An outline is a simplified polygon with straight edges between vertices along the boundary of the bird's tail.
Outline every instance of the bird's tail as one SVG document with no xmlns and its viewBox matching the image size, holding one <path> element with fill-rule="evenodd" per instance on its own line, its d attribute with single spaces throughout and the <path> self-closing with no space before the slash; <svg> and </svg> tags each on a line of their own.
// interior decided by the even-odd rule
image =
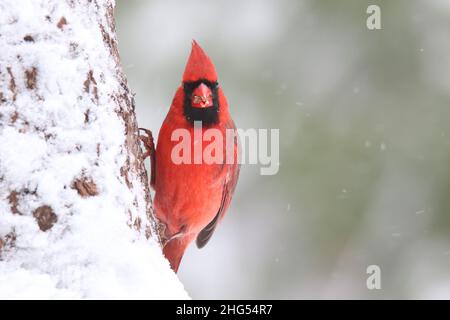
<svg viewBox="0 0 450 320">
<path fill-rule="evenodd" d="M 185 251 L 190 242 L 192 241 L 193 237 L 185 236 L 183 237 L 175 238 L 171 240 L 164 246 L 163 251 L 164 256 L 169 260 L 171 267 L 175 273 L 177 272 L 181 261 Z"/>
</svg>

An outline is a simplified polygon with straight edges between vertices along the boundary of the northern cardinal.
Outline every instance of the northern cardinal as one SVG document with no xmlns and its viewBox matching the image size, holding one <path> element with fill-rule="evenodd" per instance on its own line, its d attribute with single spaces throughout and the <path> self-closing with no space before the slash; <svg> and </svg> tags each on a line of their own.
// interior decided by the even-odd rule
<svg viewBox="0 0 450 320">
<path fill-rule="evenodd" d="M 188 245 L 195 239 L 198 248 L 204 247 L 211 237 L 215 229 L 224 216 L 229 206 L 238 179 L 240 167 L 237 160 L 238 149 L 237 134 L 232 137 L 233 141 L 227 146 L 227 130 L 236 133 L 236 128 L 229 112 L 227 101 L 222 90 L 218 85 L 216 70 L 211 60 L 197 43 L 193 41 L 191 53 L 184 71 L 181 86 L 177 89 L 168 113 L 159 132 L 157 145 L 155 151 L 152 137 L 141 137 L 148 150 L 145 156 L 151 156 L 151 184 L 155 191 L 154 208 L 156 216 L 162 226 L 160 234 L 163 246 L 163 253 L 170 263 L 172 269 L 177 272 L 184 253 Z M 188 141 L 192 159 L 200 155 L 212 141 L 195 138 L 194 125 L 199 125 L 197 121 L 201 121 L 202 133 L 209 129 L 217 129 L 223 139 L 223 162 L 208 164 L 204 162 L 179 163 L 173 159 L 173 150 L 180 141 L 172 138 L 173 131 L 184 128 L 192 138 Z M 231 161 L 227 161 L 226 152 L 230 152 L 231 145 Z"/>
</svg>

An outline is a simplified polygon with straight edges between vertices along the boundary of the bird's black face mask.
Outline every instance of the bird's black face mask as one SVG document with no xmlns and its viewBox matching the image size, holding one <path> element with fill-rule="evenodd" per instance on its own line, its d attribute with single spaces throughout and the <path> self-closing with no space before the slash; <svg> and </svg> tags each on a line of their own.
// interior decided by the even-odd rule
<svg viewBox="0 0 450 320">
<path fill-rule="evenodd" d="M 183 87 L 185 96 L 184 101 L 184 115 L 189 122 L 194 123 L 194 121 L 201 121 L 203 126 L 208 126 L 218 122 L 219 103 L 218 100 L 218 83 L 203 79 L 193 82 L 184 82 Z"/>
</svg>

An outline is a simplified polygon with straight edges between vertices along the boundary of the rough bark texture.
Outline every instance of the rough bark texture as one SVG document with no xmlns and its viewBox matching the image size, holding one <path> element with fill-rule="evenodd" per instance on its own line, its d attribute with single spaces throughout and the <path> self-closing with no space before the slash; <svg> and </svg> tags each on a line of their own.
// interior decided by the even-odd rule
<svg viewBox="0 0 450 320">
<path fill-rule="evenodd" d="M 98 82 L 117 81 L 119 85 L 113 90 L 103 89 L 102 96 L 109 96 L 110 100 L 108 108 L 117 114 L 123 122 L 125 138 L 121 152 L 125 157 L 125 161 L 120 170 L 120 177 L 132 193 L 135 187 L 141 188 L 145 197 L 145 211 L 147 215 L 144 226 L 142 217 L 129 216 L 129 224 L 135 226 L 140 225 L 139 231 L 143 230 L 148 238 L 151 234 L 152 209 L 146 170 L 141 159 L 142 155 L 138 140 L 138 130 L 134 108 L 134 99 L 127 85 L 126 78 L 121 69 L 116 37 L 113 4 L 107 1 L 85 1 L 67 1 L 65 5 L 56 5 L 57 1 L 40 1 L 41 19 L 47 26 L 41 30 L 30 30 L 31 34 L 17 35 L 17 39 L 3 39 L 2 44 L 8 43 L 0 51 L 0 79 L 1 83 L 0 100 L 4 108 L 0 109 L 1 128 L 12 127 L 23 133 L 34 132 L 46 141 L 60 139 L 48 128 L 58 126 L 58 123 L 37 124 L 21 113 L 21 104 L 16 102 L 22 95 L 30 97 L 35 107 L 43 110 L 46 106 L 46 100 L 51 95 L 68 94 L 68 92 L 59 92 L 47 90 L 38 90 L 44 85 L 40 84 L 39 73 L 44 73 L 46 65 L 37 60 L 25 63 L 21 54 L 11 55 L 16 50 L 11 47 L 22 47 L 24 43 L 29 43 L 30 48 L 29 52 L 33 52 L 32 46 L 41 46 L 42 42 L 51 43 L 53 37 L 60 38 L 66 31 L 68 40 L 75 35 L 69 31 L 70 23 L 62 13 L 63 9 L 76 11 L 84 6 L 95 12 L 96 24 L 91 27 L 100 31 L 104 45 L 110 55 L 109 59 L 113 62 L 115 66 L 108 66 L 114 78 L 105 79 L 105 71 L 90 62 L 88 57 L 84 59 L 86 71 L 85 80 L 81 83 L 76 83 L 74 78 L 73 87 L 75 94 L 81 87 L 91 100 L 83 114 L 86 126 L 94 122 L 91 118 L 93 109 L 103 107 L 99 99 L 99 87 Z M 21 203 L 39 200 L 39 194 L 29 191 L 26 185 L 17 185 L 16 181 L 6 181 L 0 171 L 2 193 L 7 195 L 12 214 L 18 214 Z M 71 187 L 75 189 L 81 197 L 98 195 L 96 184 L 91 177 L 85 177 L 85 172 L 81 172 L 79 177 L 74 177 Z M 10 8 L 5 5 L 1 10 L 8 10 L 12 13 L 9 21 L 2 21 L 2 24 L 17 25 L 19 33 L 23 27 L 22 23 Z M 76 56 L 80 54 L 80 46 L 75 37 L 66 50 Z M 67 153 L 81 151 L 84 146 L 76 144 Z M 99 159 L 102 142 L 100 139 L 97 145 L 97 159 Z M 25 215 L 39 210 L 30 207 L 30 211 L 20 213 Z M 46 210 L 53 210 L 51 206 L 45 205 Z M 134 199 L 134 206 L 138 207 L 138 200 Z M 90 169 L 95 171 L 95 160 Z M 60 70 L 62 78 L 65 70 Z M 47 14 L 43 14 L 48 7 Z M 72 103 L 79 104 L 78 100 Z M 60 11 L 59 16 L 55 11 Z M 51 30 L 53 24 L 55 30 Z M 56 32 L 60 33 L 55 37 Z"/>
<path fill-rule="evenodd" d="M 117 44 L 113 4 L 109 3 L 107 7 L 106 14 L 107 30 L 103 24 L 99 24 L 105 46 L 109 48 L 110 53 L 116 64 L 117 77 L 120 83 L 121 90 L 113 96 L 114 101 L 118 104 L 119 108 L 118 113 L 123 120 L 125 127 L 125 141 L 124 145 L 127 152 L 127 158 L 125 164 L 121 169 L 121 174 L 124 178 L 127 185 L 132 191 L 134 183 L 144 190 L 146 218 L 143 224 L 140 217 L 130 217 L 130 221 L 139 231 L 143 229 L 148 239 L 152 234 L 152 230 L 156 230 L 156 223 L 152 213 L 152 206 L 147 173 L 144 162 L 142 159 L 142 152 L 138 138 L 139 134 L 135 111 L 135 104 L 133 96 L 128 87 L 126 78 L 121 67 L 119 53 Z M 137 205 L 137 200 L 135 200 L 135 205 Z"/>
<path fill-rule="evenodd" d="M 128 88 L 126 78 L 121 69 L 115 31 L 114 2 L 106 0 L 37 0 L 21 1 L 5 0 L 0 3 L 0 285 L 3 275 L 23 267 L 27 272 L 50 275 L 56 284 L 54 290 L 70 290 L 69 296 L 84 297 L 93 289 L 84 279 L 96 277 L 95 271 L 85 266 L 94 265 L 107 268 L 119 250 L 130 251 L 128 244 L 137 241 L 157 240 L 154 231 L 154 222 L 147 175 L 141 156 L 133 95 Z M 130 257 L 123 252 L 124 259 L 139 259 L 140 254 Z M 73 291 L 74 284 L 78 289 Z"/>
</svg>

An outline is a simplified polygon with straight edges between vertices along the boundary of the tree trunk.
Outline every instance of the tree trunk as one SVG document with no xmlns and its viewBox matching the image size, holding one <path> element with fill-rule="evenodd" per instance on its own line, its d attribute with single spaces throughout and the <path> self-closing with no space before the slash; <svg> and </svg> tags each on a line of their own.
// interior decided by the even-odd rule
<svg viewBox="0 0 450 320">
<path fill-rule="evenodd" d="M 138 132 L 133 99 L 120 65 L 113 14 L 114 2 L 105 0 L 1 0 L 0 5 L 0 298 L 22 297 L 39 298 L 183 298 L 187 295 L 161 254 L 156 237 L 148 181 L 138 140 Z"/>
</svg>

